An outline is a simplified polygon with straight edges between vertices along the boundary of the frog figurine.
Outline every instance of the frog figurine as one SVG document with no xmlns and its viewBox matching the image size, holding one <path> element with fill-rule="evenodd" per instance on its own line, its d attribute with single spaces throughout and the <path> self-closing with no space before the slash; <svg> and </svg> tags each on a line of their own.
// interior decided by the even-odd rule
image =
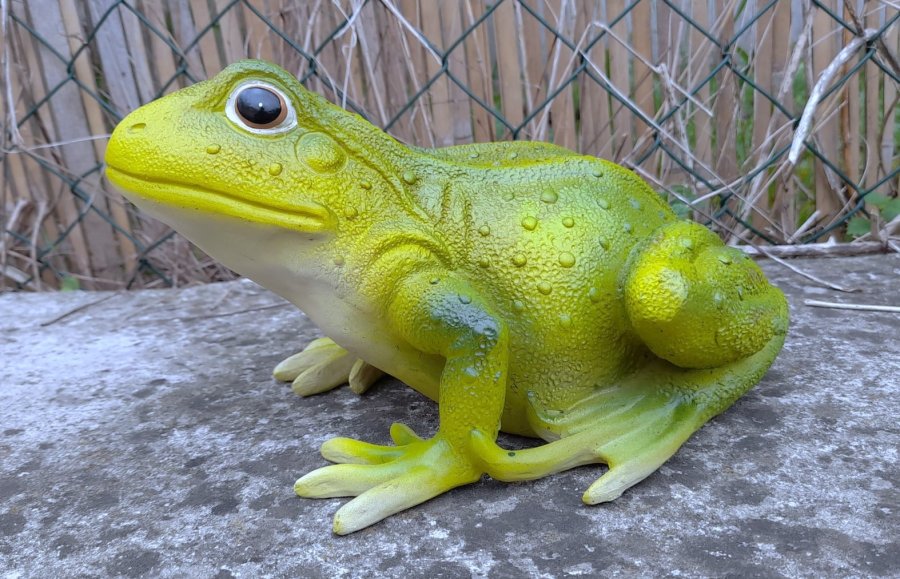
<svg viewBox="0 0 900 579">
<path fill-rule="evenodd" d="M 407 146 L 355 115 L 304 89 L 293 76 L 272 64 L 250 60 L 232 64 L 212 79 L 170 94 L 131 113 L 115 128 L 106 153 L 108 179 L 138 207 L 173 227 L 222 263 L 289 300 L 305 312 L 326 336 L 278 366 L 275 377 L 292 381 L 300 394 L 318 393 L 349 381 L 360 392 L 385 371 L 439 404 L 439 429 L 427 439 L 398 423 L 389 429 L 394 444 L 385 446 L 344 438 L 326 440 L 320 453 L 334 464 L 313 471 L 296 481 L 295 492 L 302 497 L 355 497 L 335 513 L 333 532 L 346 535 L 485 475 L 504 481 L 531 480 L 592 462 L 610 467 L 582 496 L 585 504 L 608 502 L 655 471 L 705 422 L 725 409 L 761 379 L 783 345 L 788 325 L 787 301 L 748 257 L 699 224 L 679 220 L 663 199 L 634 173 L 613 163 L 538 142 L 480 143 L 433 149 Z M 498 431 L 545 439 L 543 446 L 510 452 L 496 443 Z"/>
</svg>

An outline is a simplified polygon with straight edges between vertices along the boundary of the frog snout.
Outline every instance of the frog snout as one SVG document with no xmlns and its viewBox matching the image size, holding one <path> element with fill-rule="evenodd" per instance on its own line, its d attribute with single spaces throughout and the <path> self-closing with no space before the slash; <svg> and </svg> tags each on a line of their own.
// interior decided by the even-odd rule
<svg viewBox="0 0 900 579">
<path fill-rule="evenodd" d="M 146 158 L 146 143 L 153 140 L 152 133 L 152 122 L 141 108 L 126 116 L 115 128 L 107 145 L 105 161 L 111 167 L 129 172 L 133 172 L 140 167 L 142 158 Z"/>
</svg>

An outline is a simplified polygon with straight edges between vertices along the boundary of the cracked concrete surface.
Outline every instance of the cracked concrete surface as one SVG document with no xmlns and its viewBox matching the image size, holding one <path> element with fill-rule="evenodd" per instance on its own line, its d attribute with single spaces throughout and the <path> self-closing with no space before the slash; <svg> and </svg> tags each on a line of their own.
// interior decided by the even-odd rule
<svg viewBox="0 0 900 579">
<path fill-rule="evenodd" d="M 809 308 L 802 298 L 900 305 L 900 259 L 896 255 L 792 262 L 816 275 L 863 291 L 846 295 L 819 287 L 770 261 L 763 268 L 791 299 L 792 327 L 785 349 L 761 384 L 697 433 L 661 470 L 611 504 L 585 507 L 579 497 L 604 467 L 585 467 L 530 483 L 506 484 L 488 480 L 458 489 L 346 538 L 331 535 L 331 516 L 344 499 L 310 501 L 293 496 L 292 483 L 298 476 L 325 463 L 316 450 L 325 439 L 338 435 L 386 443 L 390 423 L 403 420 L 425 435 L 437 428 L 436 406 L 396 381 L 384 380 L 361 398 L 346 388 L 303 400 L 269 376 L 272 366 L 317 335 L 305 317 L 276 297 L 247 281 L 175 290 L 125 293 L 73 312 L 104 297 L 104 293 L 0 294 L 0 578 L 93 576 L 214 577 L 302 576 L 555 577 L 578 575 L 890 576 L 900 570 L 897 401 L 900 396 L 900 314 Z M 504 444 L 521 447 L 527 440 L 505 437 Z"/>
</svg>

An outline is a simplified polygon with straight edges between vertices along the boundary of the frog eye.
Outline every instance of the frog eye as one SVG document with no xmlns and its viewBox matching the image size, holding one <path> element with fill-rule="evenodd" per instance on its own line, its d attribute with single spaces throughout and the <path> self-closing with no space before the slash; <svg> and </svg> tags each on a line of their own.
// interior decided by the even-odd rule
<svg viewBox="0 0 900 579">
<path fill-rule="evenodd" d="M 234 123 L 243 129 L 259 134 L 273 134 L 286 131 L 296 126 L 296 116 L 290 102 L 281 91 L 269 84 L 260 82 L 243 83 L 235 89 L 229 97 L 226 106 L 226 115 Z"/>
</svg>

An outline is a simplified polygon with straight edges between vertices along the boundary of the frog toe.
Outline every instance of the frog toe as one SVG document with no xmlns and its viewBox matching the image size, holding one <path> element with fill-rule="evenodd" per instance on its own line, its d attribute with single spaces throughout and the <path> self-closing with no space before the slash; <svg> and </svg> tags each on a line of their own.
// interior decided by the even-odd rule
<svg viewBox="0 0 900 579">
<path fill-rule="evenodd" d="M 658 469 L 664 460 L 658 463 L 651 462 L 643 463 L 638 462 L 625 464 L 613 467 L 605 474 L 590 485 L 581 498 L 585 504 L 592 505 L 612 501 L 622 495 L 624 491 L 638 483 Z"/>
<path fill-rule="evenodd" d="M 343 437 L 337 437 L 324 442 L 320 450 L 325 459 L 335 463 L 360 464 L 381 464 L 400 457 L 404 452 L 404 446 L 424 441 L 412 429 L 401 423 L 393 423 L 390 429 L 390 434 L 395 446 L 378 445 Z"/>
<path fill-rule="evenodd" d="M 588 487 L 581 498 L 585 504 L 592 505 L 612 501 L 620 496 L 628 489 L 648 477 L 670 458 L 696 429 L 694 423 L 673 422 L 663 426 L 661 423 L 646 429 L 641 429 L 599 446 L 597 450 L 609 467 L 608 471 Z M 662 436 L 657 437 L 658 425 L 663 427 Z"/>
<path fill-rule="evenodd" d="M 322 453 L 326 458 L 341 463 L 316 469 L 297 480 L 293 489 L 299 496 L 310 498 L 357 497 L 339 510 L 335 517 L 334 529 L 337 534 L 347 534 L 368 526 L 388 516 L 421 503 L 455 487 L 477 481 L 482 473 L 457 452 L 439 435 L 431 439 L 421 439 L 408 427 L 395 423 L 390 434 L 398 446 L 381 446 L 344 438 L 335 438 L 323 444 Z"/>
<path fill-rule="evenodd" d="M 294 491 L 299 496 L 307 498 L 327 498 L 357 496 L 381 484 L 403 475 L 403 465 L 394 463 L 380 465 L 358 464 L 340 464 L 323 467 L 306 474 L 295 482 Z"/>
<path fill-rule="evenodd" d="M 410 444 L 416 442 L 420 442 L 424 440 L 416 434 L 412 428 L 402 423 L 397 422 L 392 424 L 390 428 L 390 435 L 395 444 L 399 446 Z"/>
<path fill-rule="evenodd" d="M 402 448 L 399 443 L 395 446 L 378 445 L 343 437 L 339 437 L 326 441 L 321 448 L 321 454 L 325 459 L 335 463 L 364 464 L 380 464 L 394 459 L 402 454 Z"/>
<path fill-rule="evenodd" d="M 384 372 L 361 359 L 357 359 L 349 373 L 348 382 L 351 390 L 358 394 L 363 394 L 373 384 L 383 376 Z"/>
<path fill-rule="evenodd" d="M 301 396 L 308 396 L 328 391 L 348 382 L 349 373 L 355 361 L 346 352 L 343 356 L 323 361 L 306 370 L 294 379 L 292 383 L 292 391 Z"/>
<path fill-rule="evenodd" d="M 292 390 L 300 396 L 307 396 L 331 390 L 343 384 L 349 383 L 352 390 L 360 394 L 381 377 L 382 372 L 361 360 L 355 358 L 329 338 L 320 338 L 313 341 L 302 351 L 289 357 L 277 365 L 272 373 L 277 380 L 292 382 Z"/>
<path fill-rule="evenodd" d="M 320 363 L 347 354 L 346 350 L 340 347 L 329 338 L 324 337 L 313 340 L 301 351 L 286 358 L 274 367 L 273 374 L 276 380 L 291 382 L 307 370 Z"/>
<path fill-rule="evenodd" d="M 367 527 L 389 516 L 422 503 L 443 493 L 458 485 L 453 481 L 434 476 L 426 467 L 416 467 L 395 478 L 386 481 L 364 492 L 339 509 L 334 517 L 333 532 L 339 535 L 345 535 Z"/>
</svg>

